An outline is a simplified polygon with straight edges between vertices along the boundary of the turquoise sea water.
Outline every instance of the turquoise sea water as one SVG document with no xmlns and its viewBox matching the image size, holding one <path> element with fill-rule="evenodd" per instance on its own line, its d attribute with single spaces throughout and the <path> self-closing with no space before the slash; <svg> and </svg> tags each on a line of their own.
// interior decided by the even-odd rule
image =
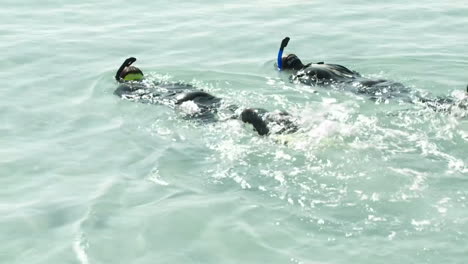
<svg viewBox="0 0 468 264">
<path fill-rule="evenodd" d="M 110 1 L 56 1 L 2 0 L 0 11 L 0 49 L 2 53 L 0 77 L 3 81 L 0 99 L 0 263 L 420 263 L 466 263 L 468 256 L 468 120 L 456 114 L 435 113 L 421 105 L 400 104 L 393 102 L 376 104 L 364 96 L 289 83 L 287 76 L 275 71 L 273 64 L 281 38 L 291 36 L 287 51 L 296 53 L 305 61 L 322 61 L 342 64 L 368 77 L 392 79 L 422 93 L 461 96 L 468 82 L 468 1 L 458 0 L 437 2 L 392 0 L 383 2 L 365 0 L 309 1 Z M 147 105 L 121 100 L 112 94 L 116 86 L 112 76 L 123 60 L 130 56 L 138 57 L 137 65 L 151 78 L 191 83 L 231 103 L 246 107 L 285 110 L 298 117 L 302 132 L 289 136 L 259 137 L 248 127 L 235 120 L 206 124 L 184 119 L 184 112 L 157 105 Z"/>
</svg>

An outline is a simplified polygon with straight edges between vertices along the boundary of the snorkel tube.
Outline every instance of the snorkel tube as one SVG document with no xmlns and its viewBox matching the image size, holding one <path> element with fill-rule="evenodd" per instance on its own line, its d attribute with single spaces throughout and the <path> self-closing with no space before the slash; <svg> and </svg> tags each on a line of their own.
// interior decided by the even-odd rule
<svg viewBox="0 0 468 264">
<path fill-rule="evenodd" d="M 282 56 L 284 48 L 287 46 L 290 39 L 291 38 L 287 37 L 282 40 L 278 53 L 277 60 L 278 70 L 281 71 L 282 69 Z"/>
<path fill-rule="evenodd" d="M 130 66 L 132 64 L 136 61 L 136 58 L 132 57 L 130 57 L 125 60 L 118 70 L 115 76 L 115 79 L 118 81 L 120 81 L 120 76 L 122 72 L 125 68 L 126 67 Z"/>
</svg>

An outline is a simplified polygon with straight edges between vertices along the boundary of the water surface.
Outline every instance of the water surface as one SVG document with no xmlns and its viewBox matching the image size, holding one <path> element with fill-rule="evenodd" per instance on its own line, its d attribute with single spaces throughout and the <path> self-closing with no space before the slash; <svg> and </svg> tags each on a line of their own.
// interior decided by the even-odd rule
<svg viewBox="0 0 468 264">
<path fill-rule="evenodd" d="M 365 97 L 343 92 L 291 84 L 286 76 L 274 70 L 273 64 L 280 41 L 285 35 L 292 38 L 286 52 L 294 52 L 306 61 L 322 61 L 342 64 L 366 76 L 395 80 L 421 93 L 458 96 L 467 85 L 468 51 L 468 3 L 463 0 L 435 3 L 424 1 L 328 1 L 160 1 L 19 1 L 3 0 L 0 12 L 0 48 L 3 52 L 0 75 L 4 82 L 0 106 L 0 239 L 0 263 L 393 263 L 465 263 L 467 255 L 468 122 L 456 115 L 436 113 L 422 106 L 390 102 L 377 104 Z M 116 87 L 113 76 L 120 63 L 129 56 L 138 57 L 137 65 L 154 80 L 182 81 L 193 84 L 240 107 L 263 107 L 270 110 L 285 110 L 298 117 L 303 129 L 292 136 L 259 137 L 250 128 L 234 120 L 207 124 L 186 120 L 183 112 L 160 106 L 123 101 L 111 94 Z"/>
</svg>

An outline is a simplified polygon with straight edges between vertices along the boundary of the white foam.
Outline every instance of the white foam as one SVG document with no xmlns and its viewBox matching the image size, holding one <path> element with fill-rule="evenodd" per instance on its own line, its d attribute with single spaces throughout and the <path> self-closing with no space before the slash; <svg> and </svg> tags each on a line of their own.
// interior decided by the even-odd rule
<svg viewBox="0 0 468 264">
<path fill-rule="evenodd" d="M 200 112 L 200 109 L 196 103 L 192 101 L 186 101 L 181 104 L 179 109 L 184 113 L 188 115 L 192 115 L 196 114 Z"/>
</svg>

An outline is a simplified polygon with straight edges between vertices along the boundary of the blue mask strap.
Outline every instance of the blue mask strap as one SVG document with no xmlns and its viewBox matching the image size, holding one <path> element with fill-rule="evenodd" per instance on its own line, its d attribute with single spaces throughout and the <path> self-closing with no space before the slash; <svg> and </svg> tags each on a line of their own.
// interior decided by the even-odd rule
<svg viewBox="0 0 468 264">
<path fill-rule="evenodd" d="M 290 39 L 291 38 L 287 37 L 282 40 L 280 48 L 278 52 L 277 63 L 278 66 L 278 70 L 282 71 L 281 70 L 283 69 L 282 60 L 283 51 L 286 46 L 287 46 Z"/>
</svg>

